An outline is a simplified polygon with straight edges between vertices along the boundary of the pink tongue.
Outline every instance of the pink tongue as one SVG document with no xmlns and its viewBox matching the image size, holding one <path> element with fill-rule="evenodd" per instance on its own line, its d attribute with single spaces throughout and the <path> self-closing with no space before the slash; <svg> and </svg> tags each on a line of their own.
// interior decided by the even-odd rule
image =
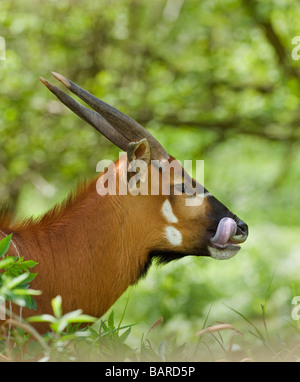
<svg viewBox="0 0 300 382">
<path fill-rule="evenodd" d="M 229 218 L 224 218 L 220 220 L 216 233 L 212 239 L 211 240 L 214 244 L 223 245 L 225 245 L 229 240 L 232 237 L 236 234 L 237 227 L 236 223 L 233 219 Z"/>
</svg>

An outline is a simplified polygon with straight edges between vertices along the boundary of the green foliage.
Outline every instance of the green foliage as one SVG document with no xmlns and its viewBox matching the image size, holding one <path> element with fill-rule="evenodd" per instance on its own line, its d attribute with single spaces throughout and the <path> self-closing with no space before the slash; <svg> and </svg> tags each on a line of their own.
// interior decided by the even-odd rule
<svg viewBox="0 0 300 382">
<path fill-rule="evenodd" d="M 108 337 L 117 343 L 123 342 L 118 338 L 131 328 L 126 341 L 127 346 L 151 352 L 149 343 L 133 330 L 144 322 L 147 327 L 160 316 L 164 317 L 164 336 L 166 345 L 175 337 L 181 344 L 198 332 L 209 310 L 211 322 L 222 321 L 238 326 L 246 323 L 244 316 L 256 327 L 261 318 L 267 290 L 269 307 L 264 312 L 269 334 L 285 333 L 290 316 L 292 296 L 300 295 L 299 260 L 300 153 L 299 148 L 299 62 L 292 59 L 292 38 L 299 34 L 300 5 L 292 0 L 279 1 L 233 0 L 137 1 L 133 0 L 101 1 L 84 0 L 77 2 L 66 0 L 48 2 L 15 0 L 1 0 L 0 35 L 6 39 L 6 61 L 0 61 L 0 133 L 1 139 L 0 162 L 0 201 L 10 203 L 17 216 L 39 215 L 65 196 L 77 183 L 80 178 L 96 177 L 96 164 L 101 158 L 117 159 L 119 150 L 62 106 L 38 81 L 40 75 L 49 78 L 50 69 L 61 73 L 134 118 L 151 131 L 171 154 L 180 159 L 205 159 L 205 187 L 248 224 L 251 233 L 239 254 L 228 262 L 217 262 L 210 259 L 190 258 L 159 268 L 154 267 L 137 287 L 131 288 L 125 323 L 120 331 L 111 329 L 106 318 L 96 322 L 95 347 L 99 338 L 99 330 L 106 334 L 103 340 L 103 352 L 110 356 Z M 9 300 L 29 305 L 30 295 L 15 294 L 30 282 L 28 263 L 22 259 L 3 257 L 10 239 L 0 242 L 0 266 L 1 293 Z M 114 305 L 114 321 L 121 322 L 127 299 L 127 293 Z M 168 348 L 158 340 L 161 355 Z M 242 312 L 242 316 L 229 309 L 225 305 Z M 133 322 L 137 323 L 136 327 L 126 326 Z"/>
<path fill-rule="evenodd" d="M 58 334 L 62 334 L 67 326 L 73 323 L 87 323 L 94 322 L 96 319 L 90 316 L 82 314 L 82 310 L 79 309 L 62 315 L 62 303 L 61 296 L 57 296 L 56 298 L 52 299 L 51 303 L 54 315 L 54 316 L 48 314 L 44 314 L 36 316 L 32 316 L 28 318 L 28 322 L 39 322 L 50 323 L 50 327 L 54 333 Z"/>
<path fill-rule="evenodd" d="M 22 307 L 35 308 L 36 306 L 32 296 L 40 294 L 40 291 L 29 289 L 29 285 L 34 278 L 36 277 L 37 273 L 31 273 L 29 270 L 34 267 L 37 263 L 31 260 L 24 261 L 23 257 L 18 258 L 17 256 L 5 256 L 10 246 L 12 234 L 8 236 L 0 241 L 0 295 L 4 300 L 12 302 Z"/>
<path fill-rule="evenodd" d="M 208 326 L 210 311 L 206 316 L 201 330 L 196 333 L 198 339 L 196 344 L 190 343 L 177 344 L 176 338 L 169 339 L 162 335 L 163 331 L 159 331 L 155 339 L 150 339 L 152 332 L 164 322 L 162 318 L 157 319 L 148 330 L 146 335 L 143 333 L 137 346 L 128 345 L 134 324 L 126 325 L 116 324 L 113 309 L 109 314 L 107 320 L 98 319 L 85 315 L 79 310 L 62 314 L 62 298 L 58 296 L 52 300 L 53 315 L 33 316 L 26 320 L 28 323 L 39 322 L 50 323 L 51 330 L 41 336 L 27 323 L 23 321 L 15 322 L 16 328 L 10 331 L 10 340 L 15 345 L 11 348 L 6 345 L 5 336 L 0 337 L 0 360 L 5 361 L 37 361 L 41 362 L 66 361 L 70 362 L 85 361 L 132 361 L 136 362 L 199 361 L 299 361 L 300 351 L 298 346 L 300 333 L 299 328 L 292 325 L 288 337 L 269 333 L 268 323 L 265 319 L 264 307 L 262 307 L 262 322 L 254 322 L 236 309 L 227 307 L 247 323 L 242 332 L 232 325 L 218 322 Z M 91 325 L 83 327 L 83 322 Z"/>
<path fill-rule="evenodd" d="M 5 344 L 5 337 L 0 338 L 0 359 L 7 361 L 21 360 L 22 361 L 39 361 L 43 362 L 54 361 L 151 361 L 182 360 L 182 354 L 184 346 L 177 346 L 175 341 L 169 344 L 162 340 L 156 350 L 154 350 L 149 339 L 149 334 L 162 320 L 158 319 L 150 328 L 146 337 L 142 336 L 139 347 L 132 347 L 126 344 L 126 340 L 130 335 L 133 324 L 122 326 L 120 321 L 117 326 L 114 321 L 114 311 L 110 313 L 107 321 L 82 314 L 81 309 L 62 315 L 61 297 L 58 296 L 51 301 L 54 315 L 42 315 L 29 317 L 26 321 L 29 323 L 50 323 L 51 330 L 41 337 L 30 325 L 23 321 L 15 322 L 16 328 L 10 332 L 10 340 L 14 342 L 13 353 Z M 90 326 L 82 327 L 83 322 L 91 324 Z M 26 352 L 23 351 L 26 344 Z M 9 353 L 9 358 L 5 355 Z"/>
</svg>

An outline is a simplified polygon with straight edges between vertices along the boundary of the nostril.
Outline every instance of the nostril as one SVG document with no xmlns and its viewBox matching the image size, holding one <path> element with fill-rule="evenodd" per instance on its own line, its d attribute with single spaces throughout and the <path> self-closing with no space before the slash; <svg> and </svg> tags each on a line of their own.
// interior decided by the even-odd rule
<svg viewBox="0 0 300 382">
<path fill-rule="evenodd" d="M 240 232 L 237 232 L 238 235 L 239 233 L 244 236 L 248 236 L 248 225 L 244 222 L 241 220 L 240 219 L 237 223 L 238 228 Z"/>
</svg>

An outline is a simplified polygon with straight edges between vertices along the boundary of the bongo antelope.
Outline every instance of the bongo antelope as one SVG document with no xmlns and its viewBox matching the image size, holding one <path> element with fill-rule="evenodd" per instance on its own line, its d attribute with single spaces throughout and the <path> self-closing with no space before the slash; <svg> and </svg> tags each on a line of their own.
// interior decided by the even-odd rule
<svg viewBox="0 0 300 382">
<path fill-rule="evenodd" d="M 38 275 L 30 287 L 43 291 L 42 295 L 35 297 L 39 313 L 51 313 L 50 300 L 57 295 L 62 295 L 64 313 L 81 307 L 86 314 L 99 317 L 105 313 L 127 288 L 138 281 L 147 271 L 154 258 L 163 264 L 188 255 L 201 256 L 209 256 L 216 259 L 226 259 L 235 255 L 240 249 L 239 244 L 245 241 L 248 235 L 248 226 L 216 199 L 205 188 L 203 193 L 191 195 L 190 190 L 200 185 L 186 173 L 182 166 L 171 156 L 151 134 L 135 121 L 97 98 L 66 78 L 56 73 L 52 73 L 57 80 L 89 105 L 91 109 L 76 101 L 60 89 L 41 77 L 42 82 L 52 92 L 70 109 L 125 152 L 113 165 L 112 173 L 115 178 L 117 193 L 114 195 L 98 192 L 105 182 L 110 166 L 95 179 L 78 187 L 67 200 L 51 209 L 39 219 L 29 219 L 15 223 L 6 215 L 0 219 L 0 239 L 11 232 L 14 245 L 9 248 L 9 255 L 15 255 L 15 246 L 25 259 L 31 259 L 39 263 L 35 268 Z M 130 168 L 129 164 L 137 160 L 143 161 L 146 165 L 139 170 Z M 171 162 L 176 163 L 168 180 L 163 176 L 166 168 Z M 131 184 L 131 192 L 120 192 L 128 189 L 130 181 L 138 173 L 139 181 Z M 138 192 L 138 187 L 146 186 L 149 192 L 146 196 Z M 202 202 L 191 206 L 187 202 L 198 198 Z M 155 186 L 158 191 L 155 195 L 151 194 L 151 189 Z M 25 308 L 23 316 L 29 315 Z"/>
</svg>

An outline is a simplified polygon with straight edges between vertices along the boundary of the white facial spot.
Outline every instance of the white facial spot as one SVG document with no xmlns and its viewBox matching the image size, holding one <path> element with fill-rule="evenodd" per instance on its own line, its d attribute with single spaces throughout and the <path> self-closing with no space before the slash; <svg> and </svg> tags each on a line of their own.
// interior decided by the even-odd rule
<svg viewBox="0 0 300 382">
<path fill-rule="evenodd" d="M 165 235 L 169 242 L 174 246 L 179 246 L 182 242 L 182 236 L 180 232 L 175 228 L 172 226 L 167 226 L 165 229 Z"/>
<path fill-rule="evenodd" d="M 166 220 L 170 223 L 177 223 L 178 221 L 177 217 L 175 216 L 173 212 L 172 207 L 168 199 L 163 203 L 162 208 L 162 213 Z"/>
</svg>

